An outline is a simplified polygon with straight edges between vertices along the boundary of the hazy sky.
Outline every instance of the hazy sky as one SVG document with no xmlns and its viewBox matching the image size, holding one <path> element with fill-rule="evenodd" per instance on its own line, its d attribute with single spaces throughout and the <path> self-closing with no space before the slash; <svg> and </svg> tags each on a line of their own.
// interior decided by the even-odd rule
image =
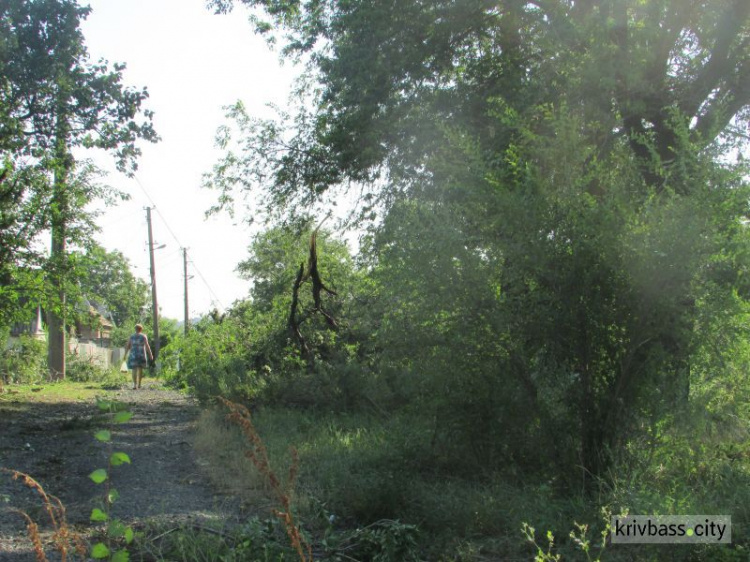
<svg viewBox="0 0 750 562">
<path fill-rule="evenodd" d="M 155 240 L 168 246 L 156 253 L 157 287 L 162 315 L 179 319 L 183 318 L 183 285 L 181 244 L 189 249 L 190 267 L 190 316 L 205 314 L 214 306 L 226 307 L 247 294 L 249 283 L 238 278 L 233 269 L 246 256 L 251 232 L 224 215 L 205 220 L 204 213 L 215 201 L 216 194 L 200 187 L 202 174 L 210 170 L 219 155 L 212 145 L 216 128 L 224 122 L 222 107 L 242 99 L 251 115 L 270 115 L 265 104 L 284 102 L 297 69 L 290 65 L 280 66 L 277 53 L 269 50 L 263 39 L 254 35 L 245 10 L 237 9 L 230 15 L 215 15 L 206 9 L 203 0 L 88 0 L 93 11 L 83 26 L 91 60 L 105 59 L 128 64 L 124 74 L 126 85 L 149 88 L 150 97 L 147 106 L 155 112 L 155 127 L 163 141 L 154 145 L 145 143 L 135 180 L 113 171 L 112 158 L 98 154 L 95 162 L 112 170 L 106 182 L 130 194 L 133 199 L 109 210 L 98 220 L 103 229 L 97 240 L 109 250 L 118 249 L 129 258 L 137 275 L 148 281 L 149 277 L 145 207 L 150 205 L 149 195 L 158 209 L 152 213 Z"/>
</svg>

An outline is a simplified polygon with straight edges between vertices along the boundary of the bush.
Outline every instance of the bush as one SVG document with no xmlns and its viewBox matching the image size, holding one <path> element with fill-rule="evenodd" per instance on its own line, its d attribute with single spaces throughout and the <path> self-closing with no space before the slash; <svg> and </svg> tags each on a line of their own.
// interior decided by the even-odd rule
<svg viewBox="0 0 750 562">
<path fill-rule="evenodd" d="M 46 364 L 46 342 L 37 339 L 29 335 L 22 335 L 12 342 L 9 347 L 0 354 L 0 373 L 4 382 L 9 383 L 34 383 L 45 379 L 47 371 Z"/>
<path fill-rule="evenodd" d="M 91 358 L 87 358 L 76 355 L 69 354 L 66 361 L 66 378 L 71 381 L 76 382 L 103 382 L 120 376 L 112 370 L 101 366 Z"/>
<path fill-rule="evenodd" d="M 219 395 L 234 399 L 248 400 L 254 397 L 262 385 L 249 365 L 247 359 L 249 344 L 246 332 L 240 324 L 230 319 L 214 319 L 208 316 L 195 325 L 187 337 L 179 336 L 161 356 L 161 360 L 167 380 L 173 386 L 190 389 L 203 404 Z"/>
</svg>

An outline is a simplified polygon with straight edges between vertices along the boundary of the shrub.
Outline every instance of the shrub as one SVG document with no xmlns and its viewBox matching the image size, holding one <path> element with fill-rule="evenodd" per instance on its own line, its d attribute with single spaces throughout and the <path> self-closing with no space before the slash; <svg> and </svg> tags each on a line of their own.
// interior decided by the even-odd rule
<svg viewBox="0 0 750 562">
<path fill-rule="evenodd" d="M 43 380 L 46 375 L 46 343 L 29 335 L 22 335 L 0 354 L 0 371 L 3 381 L 10 383 L 34 383 Z"/>
<path fill-rule="evenodd" d="M 75 382 L 104 382 L 115 376 L 114 372 L 110 369 L 101 366 L 91 358 L 87 358 L 74 355 L 68 355 L 66 366 L 66 376 L 68 380 Z"/>
</svg>

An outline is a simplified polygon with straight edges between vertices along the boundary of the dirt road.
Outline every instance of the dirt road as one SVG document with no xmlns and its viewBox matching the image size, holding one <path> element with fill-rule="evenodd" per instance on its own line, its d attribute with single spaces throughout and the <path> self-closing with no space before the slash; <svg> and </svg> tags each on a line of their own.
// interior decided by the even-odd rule
<svg viewBox="0 0 750 562">
<path fill-rule="evenodd" d="M 195 458 L 192 445 L 192 431 L 198 412 L 197 406 L 187 397 L 177 392 L 164 389 L 156 382 L 146 382 L 143 389 L 135 391 L 124 388 L 103 393 L 105 399 L 125 402 L 134 415 L 130 421 L 112 428 L 112 450 L 126 452 L 133 462 L 112 469 L 111 484 L 122 496 L 113 507 L 113 516 L 142 527 L 145 522 L 186 523 L 207 524 L 211 521 L 226 526 L 236 521 L 237 507 L 234 500 L 213 490 L 201 471 L 201 461 Z M 85 535 L 91 534 L 89 516 L 103 490 L 87 477 L 94 469 L 107 467 L 109 446 L 97 441 L 92 435 L 105 426 L 94 401 L 40 403 L 3 399 L 0 403 L 0 466 L 25 472 L 39 481 L 48 493 L 58 496 L 66 507 L 68 522 Z M 0 475 L 0 562 L 22 562 L 35 560 L 25 529 L 25 523 L 13 509 L 24 510 L 44 528 L 49 528 L 38 497 L 6 475 Z"/>
</svg>

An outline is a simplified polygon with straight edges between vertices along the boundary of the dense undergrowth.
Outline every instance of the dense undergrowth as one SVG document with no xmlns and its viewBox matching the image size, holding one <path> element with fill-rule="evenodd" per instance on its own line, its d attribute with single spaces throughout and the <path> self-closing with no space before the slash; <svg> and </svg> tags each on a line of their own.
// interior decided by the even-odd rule
<svg viewBox="0 0 750 562">
<path fill-rule="evenodd" d="M 311 535 L 324 536 L 329 526 L 343 534 L 385 519 L 412 524 L 418 529 L 416 554 L 427 560 L 531 559 L 536 549 L 525 540 L 521 530 L 526 522 L 537 528 L 537 543 L 547 551 L 546 531 L 552 531 L 556 539 L 552 552 L 568 560 L 583 559 L 580 543 L 569 536 L 578 523 L 588 527 L 585 537 L 591 542 L 592 560 L 612 514 L 627 513 L 669 514 L 730 513 L 733 518 L 733 546 L 640 545 L 606 545 L 601 560 L 743 560 L 748 554 L 748 538 L 743 531 L 749 516 L 748 466 L 725 450 L 708 447 L 707 438 L 695 439 L 695 434 L 675 435 L 655 454 L 644 447 L 627 465 L 614 468 L 609 479 L 601 479 L 594 496 L 581 489 L 563 489 L 551 481 L 532 480 L 512 469 L 489 471 L 479 466 L 469 467 L 433 449 L 429 425 L 415 416 L 401 415 L 384 418 L 369 414 L 337 414 L 276 407 L 255 410 L 254 421 L 266 444 L 274 465 L 281 474 L 288 469 L 288 448 L 292 443 L 299 453 L 300 472 L 294 506 Z M 244 459 L 242 435 L 223 422 L 223 411 L 207 411 L 199 423 L 197 442 L 199 451 L 213 462 L 216 485 L 234 490 L 254 504 L 263 503 L 265 485 L 262 477 Z"/>
<path fill-rule="evenodd" d="M 314 545 L 330 535 L 351 533 L 386 520 L 413 527 L 414 555 L 429 560 L 527 558 L 577 560 L 588 555 L 591 560 L 740 560 L 747 556 L 750 538 L 744 530 L 748 517 L 750 472 L 745 373 L 747 350 L 742 340 L 729 340 L 729 350 L 718 356 L 700 345 L 693 356 L 688 401 L 657 387 L 641 398 L 642 414 L 632 417 L 605 451 L 607 466 L 596 475 L 581 465 L 580 430 L 573 406 L 559 389 L 540 387 L 536 411 L 504 371 L 480 324 L 437 309 L 423 326 L 403 324 L 405 309 L 384 307 L 377 275 L 365 275 L 347 258 L 342 245 L 324 238 L 318 248 L 322 271 L 348 281 L 325 304 L 342 326 L 336 331 L 316 312 L 308 294 L 299 293 L 306 315 L 300 331 L 311 352 L 303 352 L 288 323 L 294 270 L 277 264 L 304 260 L 307 246 L 291 242 L 306 239 L 274 232 L 257 244 L 248 266 L 262 280 L 253 301 L 241 302 L 225 315 L 214 314 L 197 324 L 189 336 L 178 338 L 163 356 L 171 384 L 188 389 L 209 407 L 219 395 L 248 404 L 274 468 L 282 475 L 289 469 L 288 450 L 292 445 L 299 454 L 299 478 L 292 506 Z M 610 515 L 635 514 L 730 514 L 733 519 L 732 546 L 610 545 L 607 529 Z M 242 437 L 223 421 L 224 412 L 210 409 L 200 421 L 198 449 L 214 462 L 216 482 L 259 504 L 267 489 L 261 474 L 246 462 Z M 449 326 L 458 321 L 472 334 L 455 335 Z M 270 272 L 259 260 L 275 250 Z M 537 530 L 533 543 L 525 523 Z M 716 377 L 717 361 L 722 362 L 722 377 Z M 603 533 L 607 547 L 599 553 Z"/>
</svg>

